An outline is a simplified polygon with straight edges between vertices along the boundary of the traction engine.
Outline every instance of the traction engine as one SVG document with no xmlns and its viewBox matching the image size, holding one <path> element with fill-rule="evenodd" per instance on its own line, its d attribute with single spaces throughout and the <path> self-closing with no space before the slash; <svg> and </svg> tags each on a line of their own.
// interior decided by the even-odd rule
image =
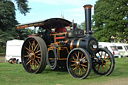
<svg viewBox="0 0 128 85">
<path fill-rule="evenodd" d="M 47 64 L 52 70 L 59 69 L 67 69 L 70 75 L 74 77 L 74 78 L 78 78 L 83 79 L 87 77 L 92 69 L 93 69 L 94 73 L 98 74 L 99 75 L 103 75 L 107 76 L 108 75 L 112 72 L 114 68 L 115 62 L 114 58 L 110 51 L 104 48 L 98 48 L 98 41 L 90 34 L 92 34 L 91 27 L 91 11 L 92 5 L 86 5 L 84 6 L 85 12 L 85 18 L 86 28 L 86 32 L 85 34 L 84 30 L 79 29 L 76 24 L 69 21 L 65 19 L 59 18 L 53 18 L 42 21 L 29 23 L 28 24 L 18 25 L 17 24 L 17 29 L 34 26 L 34 27 L 38 27 L 38 33 L 34 35 L 28 37 L 25 41 L 23 45 L 22 50 L 21 56 L 22 64 L 25 70 L 29 73 L 41 73 L 45 68 Z"/>
</svg>

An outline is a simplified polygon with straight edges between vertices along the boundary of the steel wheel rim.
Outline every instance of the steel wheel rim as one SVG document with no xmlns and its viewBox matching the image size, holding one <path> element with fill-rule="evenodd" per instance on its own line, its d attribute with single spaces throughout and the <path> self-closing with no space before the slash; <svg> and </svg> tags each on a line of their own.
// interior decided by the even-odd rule
<svg viewBox="0 0 128 85">
<path fill-rule="evenodd" d="M 28 39 L 25 43 L 23 47 L 24 51 L 23 49 L 22 55 L 22 59 L 23 65 L 26 71 L 30 73 L 36 73 L 34 72 L 38 71 L 39 67 L 40 67 L 41 57 L 41 50 L 38 42 L 34 39 Z"/>
<path fill-rule="evenodd" d="M 99 74 L 104 75 L 109 72 L 109 71 L 111 68 L 111 66 L 112 62 L 109 54 L 103 50 L 102 50 L 100 51 L 99 51 L 96 53 L 97 59 L 95 63 L 94 70 Z"/>
<path fill-rule="evenodd" d="M 69 62 L 68 60 L 69 64 L 69 69 L 70 73 L 74 76 L 73 77 L 77 78 L 81 78 L 85 76 L 87 72 L 88 68 L 88 61 L 86 55 L 82 52 L 78 50 L 76 50 L 73 54 L 72 53 L 70 57 L 69 55 Z"/>
</svg>

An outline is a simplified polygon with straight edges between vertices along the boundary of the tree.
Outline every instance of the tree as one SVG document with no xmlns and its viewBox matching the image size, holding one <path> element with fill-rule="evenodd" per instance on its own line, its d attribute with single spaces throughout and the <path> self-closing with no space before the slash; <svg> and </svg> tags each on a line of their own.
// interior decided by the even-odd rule
<svg viewBox="0 0 128 85">
<path fill-rule="evenodd" d="M 14 26 L 12 29 L 8 29 L 5 31 L 0 30 L 0 53 L 5 53 L 6 42 L 9 40 L 16 39 L 24 40 L 24 39 L 28 37 L 28 35 L 29 35 L 33 34 L 33 30 L 27 28 L 16 30 L 16 29 Z"/>
<path fill-rule="evenodd" d="M 21 12 L 21 14 L 27 15 L 25 14 L 28 13 L 30 9 L 29 7 L 28 9 L 28 4 L 27 2 L 29 1 L 25 0 L 0 0 L 0 53 L 3 52 L 1 53 L 5 52 L 6 41 L 9 40 L 11 40 L 15 38 L 21 34 L 22 35 L 23 33 L 18 34 L 20 33 L 16 31 L 15 25 L 19 23 L 17 21 L 15 15 L 16 8 Z M 15 7 L 15 2 L 17 6 L 18 7 Z M 26 34 L 31 34 L 27 32 Z M 23 34 L 22 38 L 24 36 Z"/>
<path fill-rule="evenodd" d="M 82 29 L 83 30 L 87 29 L 85 27 L 85 22 L 82 22 L 79 26 L 78 24 L 78 28 Z"/>
<path fill-rule="evenodd" d="M 18 23 L 15 17 L 15 12 L 16 8 L 14 3 L 16 2 L 17 6 L 17 8 L 22 14 L 26 15 L 27 11 L 28 13 L 30 9 L 29 7 L 28 9 L 27 0 L 14 0 L 14 2 L 11 1 L 13 0 L 0 0 L 0 29 L 4 30 L 5 32 L 5 30 L 13 27 L 17 24 L 18 24 Z"/>
<path fill-rule="evenodd" d="M 17 32 L 17 38 L 21 40 L 23 40 L 29 36 L 27 35 L 32 35 L 34 32 L 35 31 L 28 28 L 25 28 L 16 30 Z"/>
<path fill-rule="evenodd" d="M 95 5 L 94 8 L 94 14 L 93 18 L 94 28 L 96 28 L 92 30 L 95 30 L 94 38 L 95 37 L 100 41 L 111 41 L 112 37 L 115 37 L 116 42 L 117 41 L 126 40 L 126 39 L 128 36 L 128 0 L 98 0 Z"/>
</svg>

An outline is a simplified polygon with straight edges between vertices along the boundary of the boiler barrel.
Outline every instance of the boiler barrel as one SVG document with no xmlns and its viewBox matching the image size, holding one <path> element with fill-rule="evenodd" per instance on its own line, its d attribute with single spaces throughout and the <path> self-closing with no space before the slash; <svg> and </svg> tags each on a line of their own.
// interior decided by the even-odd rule
<svg viewBox="0 0 128 85">
<path fill-rule="evenodd" d="M 79 39 L 72 40 L 70 43 L 70 50 L 72 50 L 74 48 L 78 48 L 79 46 L 79 45 L 81 38 L 77 38 Z"/>
<path fill-rule="evenodd" d="M 83 37 L 85 38 L 80 38 L 72 40 L 69 42 L 68 41 L 68 46 L 69 50 L 72 50 L 74 48 L 82 48 L 86 49 L 89 53 L 93 53 L 97 51 L 98 45 L 98 43 L 96 39 L 92 37 Z"/>
</svg>

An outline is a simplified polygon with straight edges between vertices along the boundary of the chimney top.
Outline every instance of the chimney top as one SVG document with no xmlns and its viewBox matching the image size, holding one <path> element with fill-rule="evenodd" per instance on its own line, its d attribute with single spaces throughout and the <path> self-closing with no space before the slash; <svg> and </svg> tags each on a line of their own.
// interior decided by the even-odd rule
<svg viewBox="0 0 128 85">
<path fill-rule="evenodd" d="M 84 7 L 83 5 L 84 9 L 91 9 L 92 7 L 92 5 L 84 5 Z"/>
</svg>

